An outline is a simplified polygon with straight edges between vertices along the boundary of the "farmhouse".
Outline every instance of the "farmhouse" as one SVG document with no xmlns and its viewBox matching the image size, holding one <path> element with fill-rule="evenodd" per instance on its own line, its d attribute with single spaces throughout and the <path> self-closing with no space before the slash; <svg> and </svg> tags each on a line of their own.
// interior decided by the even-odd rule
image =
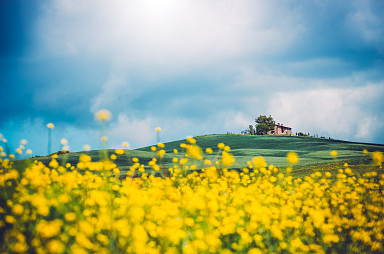
<svg viewBox="0 0 384 254">
<path fill-rule="evenodd" d="M 274 130 L 268 132 L 268 135 L 277 135 L 282 134 L 291 135 L 292 133 L 292 128 L 290 127 L 284 126 L 283 124 L 277 123 L 276 122 Z"/>
</svg>

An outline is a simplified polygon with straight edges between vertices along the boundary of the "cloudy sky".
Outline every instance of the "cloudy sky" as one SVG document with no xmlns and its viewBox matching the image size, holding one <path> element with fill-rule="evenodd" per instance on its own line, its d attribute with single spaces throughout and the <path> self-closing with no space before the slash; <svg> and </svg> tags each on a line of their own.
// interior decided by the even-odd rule
<svg viewBox="0 0 384 254">
<path fill-rule="evenodd" d="M 93 149 L 99 149 L 100 127 L 92 115 L 101 108 L 108 108 L 114 114 L 107 130 L 109 147 L 119 147 L 122 141 L 128 141 L 133 149 L 156 143 L 155 127 L 162 127 L 161 142 L 182 139 L 189 135 L 232 132 L 237 133 L 247 128 L 258 115 L 272 115 L 276 121 L 292 127 L 294 132 L 303 132 L 352 141 L 384 143 L 384 2 L 380 0 L 289 0 L 285 1 L 235 0 L 40 0 L 33 1 L 2 0 L 0 4 L 0 107 L 0 131 L 8 140 L 9 145 L 17 147 L 20 139 L 25 138 L 34 154 L 44 155 L 47 151 L 47 123 L 54 123 L 52 151 L 60 148 L 59 139 L 67 138 L 72 151 L 80 151 L 84 144 L 90 144 Z"/>
</svg>

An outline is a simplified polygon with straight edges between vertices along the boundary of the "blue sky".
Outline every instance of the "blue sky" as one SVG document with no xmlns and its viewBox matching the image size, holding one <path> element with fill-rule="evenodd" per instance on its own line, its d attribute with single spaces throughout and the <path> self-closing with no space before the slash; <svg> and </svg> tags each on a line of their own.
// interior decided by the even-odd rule
<svg viewBox="0 0 384 254">
<path fill-rule="evenodd" d="M 156 143 L 155 127 L 162 127 L 161 142 L 182 139 L 189 135 L 232 132 L 237 133 L 247 128 L 258 115 L 272 115 L 276 121 L 292 127 L 294 132 L 304 132 L 339 139 L 363 142 L 384 143 L 384 2 L 379 0 L 298 1 L 218 0 L 98 0 L 39 0 L 35 1 L 3 0 L 0 4 L 0 66 L 1 102 L 0 129 L 11 147 L 17 147 L 20 139 L 25 138 L 33 154 L 44 155 L 47 151 L 47 123 L 54 123 L 52 150 L 58 150 L 60 138 L 67 138 L 72 151 L 80 151 L 84 144 L 90 144 L 93 149 L 99 149 L 100 127 L 92 115 L 101 108 L 108 108 L 114 116 L 108 126 L 109 148 L 120 147 L 122 141 L 128 141 L 133 149 Z"/>
</svg>

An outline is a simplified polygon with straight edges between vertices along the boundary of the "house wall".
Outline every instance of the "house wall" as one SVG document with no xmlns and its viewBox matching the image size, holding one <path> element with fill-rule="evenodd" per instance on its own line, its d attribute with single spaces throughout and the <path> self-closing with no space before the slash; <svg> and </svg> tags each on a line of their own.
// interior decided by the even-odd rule
<svg viewBox="0 0 384 254">
<path fill-rule="evenodd" d="M 281 134 L 291 135 L 292 133 L 292 132 L 291 128 L 278 124 L 276 124 L 274 130 L 275 131 L 270 131 L 269 130 L 268 135 L 283 135 Z"/>
</svg>

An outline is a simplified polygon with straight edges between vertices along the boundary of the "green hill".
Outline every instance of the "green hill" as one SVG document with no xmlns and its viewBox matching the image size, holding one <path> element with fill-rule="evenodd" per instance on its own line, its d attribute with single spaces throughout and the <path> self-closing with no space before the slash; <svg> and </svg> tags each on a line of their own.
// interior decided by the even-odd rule
<svg viewBox="0 0 384 254">
<path fill-rule="evenodd" d="M 212 148 L 214 153 L 205 157 L 211 160 L 216 160 L 220 156 L 216 154 L 218 150 L 217 144 L 223 143 L 231 148 L 231 152 L 235 157 L 236 161 L 232 168 L 243 168 L 249 160 L 256 156 L 263 156 L 268 164 L 272 164 L 279 167 L 285 167 L 289 165 L 286 162 L 286 154 L 291 151 L 296 152 L 300 158 L 298 166 L 311 166 L 328 163 L 346 162 L 356 164 L 361 164 L 370 157 L 361 153 L 365 149 L 370 152 L 377 151 L 384 151 L 384 145 L 349 142 L 343 141 L 309 137 L 287 136 L 260 136 L 238 135 L 226 135 L 208 135 L 195 137 L 198 145 L 205 151 L 206 148 Z M 117 155 L 115 162 L 121 170 L 128 170 L 133 163 L 132 158 L 137 157 L 142 165 L 143 164 L 148 168 L 148 162 L 154 157 L 156 157 L 156 153 L 151 151 L 150 147 L 146 147 L 134 150 L 125 150 L 124 155 Z M 57 159 L 60 164 L 70 163 L 75 166 L 79 160 L 79 156 L 83 153 L 90 155 L 93 161 L 97 161 L 105 157 L 105 151 L 93 150 L 95 151 L 72 153 L 61 155 Z M 181 157 L 183 153 L 173 154 L 174 148 L 181 152 L 180 143 L 186 143 L 186 139 L 165 143 L 165 149 L 166 153 L 163 158 L 163 163 L 166 168 L 171 166 L 173 157 Z M 51 157 L 41 157 L 36 159 L 46 164 L 50 163 Z M 330 156 L 331 150 L 336 150 L 339 155 L 335 158 Z M 109 158 L 114 152 L 114 150 L 110 149 L 106 151 Z"/>
<path fill-rule="evenodd" d="M 204 149 L 209 147 L 216 151 L 218 150 L 217 143 L 223 143 L 231 147 L 231 153 L 236 157 L 236 163 L 235 167 L 242 167 L 251 159 L 256 156 L 263 156 L 268 164 L 272 164 L 281 167 L 286 166 L 286 156 L 288 152 L 293 151 L 297 153 L 300 158 L 298 165 L 306 165 L 321 164 L 336 160 L 349 161 L 364 158 L 362 151 L 365 149 L 370 152 L 377 151 L 384 151 L 384 145 L 375 144 L 359 143 L 328 139 L 309 137 L 288 136 L 284 135 L 278 136 L 272 136 L 226 135 L 209 135 L 205 136 L 195 137 L 198 145 Z M 165 144 L 165 149 L 167 153 L 171 153 L 175 149 L 180 149 L 180 144 L 186 140 L 172 141 Z M 335 149 L 338 153 L 337 158 L 330 157 L 330 152 Z M 145 147 L 136 150 L 149 152 L 151 147 Z"/>
</svg>

